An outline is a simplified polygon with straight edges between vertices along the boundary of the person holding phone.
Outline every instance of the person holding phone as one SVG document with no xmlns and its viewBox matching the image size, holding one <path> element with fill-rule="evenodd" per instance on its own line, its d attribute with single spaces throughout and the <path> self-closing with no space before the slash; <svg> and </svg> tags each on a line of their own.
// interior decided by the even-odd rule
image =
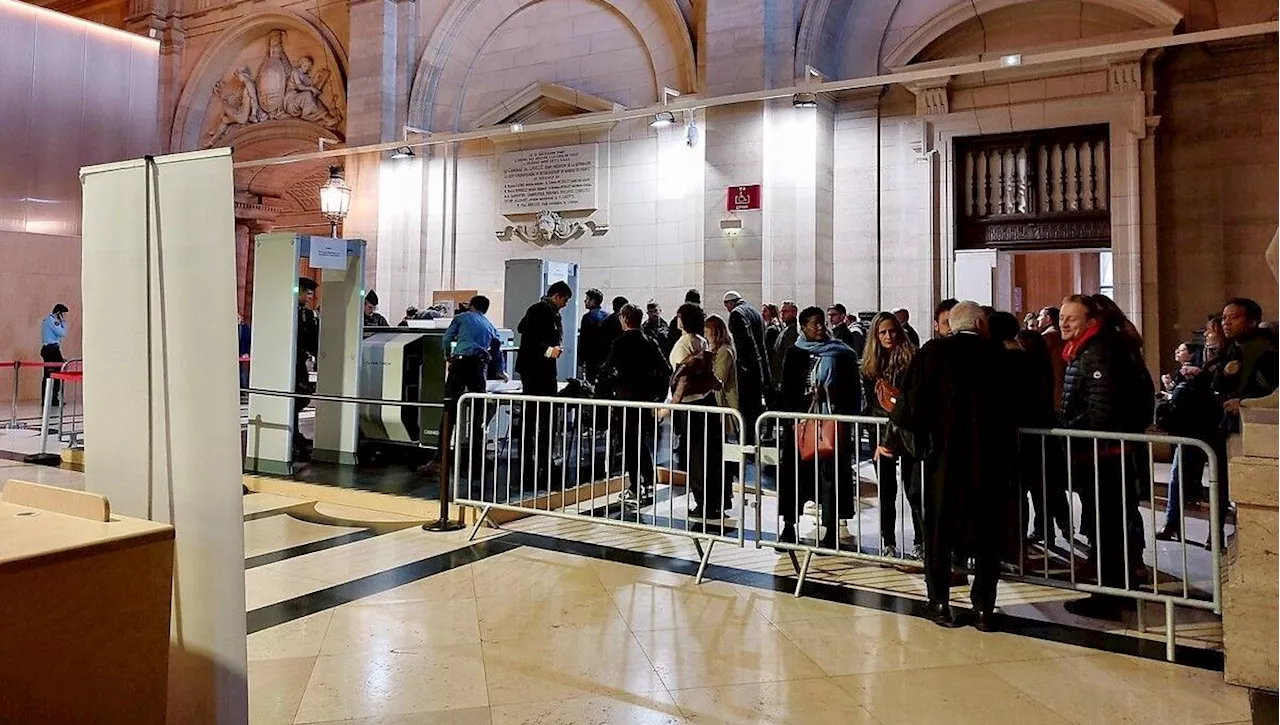
<svg viewBox="0 0 1280 725">
<path fill-rule="evenodd" d="M 60 364 L 65 362 L 61 345 L 67 334 L 67 324 L 66 319 L 69 313 L 68 307 L 62 303 L 58 303 L 53 307 L 50 315 L 43 320 L 41 327 L 42 346 L 40 352 L 42 360 L 46 363 L 43 378 L 47 381 L 56 368 L 48 364 Z M 54 380 L 52 400 L 52 405 L 58 405 L 60 401 L 61 383 Z"/>
</svg>

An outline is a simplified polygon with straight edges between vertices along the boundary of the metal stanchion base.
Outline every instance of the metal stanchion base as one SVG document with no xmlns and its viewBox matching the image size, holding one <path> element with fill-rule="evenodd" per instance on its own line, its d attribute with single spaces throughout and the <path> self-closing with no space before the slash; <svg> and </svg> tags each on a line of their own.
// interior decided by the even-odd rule
<svg viewBox="0 0 1280 725">
<path fill-rule="evenodd" d="M 454 521 L 444 517 L 437 521 L 425 524 L 421 527 L 424 531 L 439 532 L 446 532 L 457 531 L 466 528 L 464 524 Z"/>
<path fill-rule="evenodd" d="M 61 456 L 57 454 L 47 453 L 40 453 L 27 456 L 22 461 L 28 464 L 57 467 L 61 465 L 62 461 Z"/>
</svg>

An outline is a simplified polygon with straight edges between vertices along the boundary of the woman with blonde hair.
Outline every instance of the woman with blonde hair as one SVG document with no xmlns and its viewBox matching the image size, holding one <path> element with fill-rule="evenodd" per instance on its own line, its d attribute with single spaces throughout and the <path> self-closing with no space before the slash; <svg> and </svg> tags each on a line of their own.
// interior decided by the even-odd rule
<svg viewBox="0 0 1280 725">
<path fill-rule="evenodd" d="M 715 356 L 713 368 L 716 378 L 722 383 L 722 388 L 716 392 L 717 405 L 738 410 L 739 396 L 737 373 L 736 352 L 731 335 L 724 319 L 720 315 L 713 314 L 707 317 L 705 330 L 710 352 Z"/>
<path fill-rule="evenodd" d="M 894 313 L 882 311 L 876 314 L 871 324 L 862 357 L 861 366 L 864 387 L 865 415 L 887 418 L 898 402 L 906 371 L 916 351 Z M 914 546 L 912 556 L 921 559 L 922 523 L 918 465 L 899 429 L 892 424 L 885 424 L 882 428 L 876 454 L 879 483 L 880 520 L 882 543 L 881 555 L 893 558 L 898 557 L 897 532 L 898 462 L 902 463 L 902 474 L 913 523 Z"/>
<path fill-rule="evenodd" d="M 674 412 L 673 429 L 681 438 L 685 453 L 685 469 L 688 474 L 688 486 L 698 504 L 696 516 L 702 523 L 724 524 L 726 510 L 732 503 L 732 496 L 724 476 L 723 447 L 724 442 L 723 415 L 708 412 Z M 678 309 L 676 318 L 681 335 L 669 356 L 674 371 L 671 378 L 671 403 L 712 408 L 718 407 L 717 394 L 723 386 L 714 373 L 714 357 L 709 344 L 704 336 L 707 332 L 706 317 L 701 307 L 693 303 L 686 303 Z"/>
</svg>

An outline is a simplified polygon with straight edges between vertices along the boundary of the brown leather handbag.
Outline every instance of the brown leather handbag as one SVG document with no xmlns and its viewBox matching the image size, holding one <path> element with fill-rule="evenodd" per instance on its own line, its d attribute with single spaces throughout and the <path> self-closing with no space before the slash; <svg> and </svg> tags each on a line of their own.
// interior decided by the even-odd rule
<svg viewBox="0 0 1280 725">
<path fill-rule="evenodd" d="M 876 393 L 878 402 L 881 408 L 887 412 L 893 411 L 901 394 L 899 390 L 882 377 L 876 381 Z"/>
<path fill-rule="evenodd" d="M 837 423 L 832 420 L 801 420 L 796 427 L 797 445 L 800 461 L 811 461 L 817 458 L 829 458 L 835 455 Z M 812 413 L 820 413 L 822 408 L 816 398 L 808 411 Z"/>
</svg>

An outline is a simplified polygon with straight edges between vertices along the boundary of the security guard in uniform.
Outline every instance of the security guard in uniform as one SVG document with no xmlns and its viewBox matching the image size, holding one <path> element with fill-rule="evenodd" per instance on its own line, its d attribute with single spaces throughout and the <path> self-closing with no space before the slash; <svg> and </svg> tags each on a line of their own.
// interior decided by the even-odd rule
<svg viewBox="0 0 1280 725">
<path fill-rule="evenodd" d="M 316 281 L 306 277 L 300 277 L 298 281 L 298 315 L 296 335 L 295 372 L 295 392 L 299 394 L 313 394 L 316 388 L 310 379 L 310 371 L 307 364 L 308 359 L 315 361 L 318 355 L 319 331 L 319 319 L 311 307 L 317 288 Z M 295 399 L 293 427 L 293 457 L 296 462 L 310 460 L 313 443 L 300 432 L 299 421 L 300 412 L 311 402 L 306 398 Z"/>
<path fill-rule="evenodd" d="M 468 311 L 455 316 L 443 338 L 444 353 L 449 362 L 445 388 L 445 399 L 452 405 L 465 393 L 484 393 L 486 389 L 487 373 L 496 348 L 500 343 L 496 329 L 486 316 L 491 301 L 485 296 L 477 295 L 470 300 Z M 485 422 L 482 406 L 475 406 L 469 437 L 470 441 L 482 441 Z M 501 356 L 497 355 L 498 373 L 502 378 L 507 378 Z M 477 466 L 479 461 L 472 459 Z"/>
</svg>

